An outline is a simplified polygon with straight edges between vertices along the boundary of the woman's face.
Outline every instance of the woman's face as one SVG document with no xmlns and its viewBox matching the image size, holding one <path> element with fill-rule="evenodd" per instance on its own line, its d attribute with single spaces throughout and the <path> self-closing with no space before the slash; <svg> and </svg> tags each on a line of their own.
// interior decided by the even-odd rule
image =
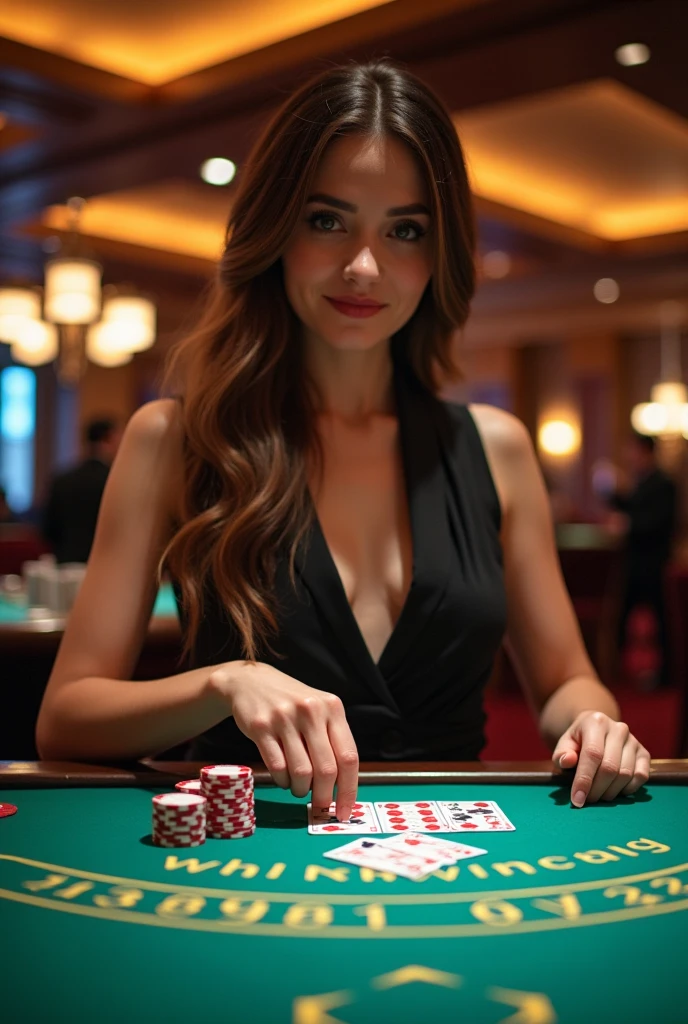
<svg viewBox="0 0 688 1024">
<path fill-rule="evenodd" d="M 430 205 L 424 181 L 411 151 L 394 137 L 374 142 L 359 134 L 334 140 L 323 155 L 311 192 L 283 256 L 284 281 L 288 300 L 303 325 L 306 345 L 325 345 L 338 350 L 368 350 L 387 340 L 407 322 L 417 308 L 433 270 Z M 334 305 L 330 300 L 339 298 L 368 299 L 383 305 L 373 316 L 355 316 L 353 309 Z M 412 208 L 400 213 L 398 207 Z"/>
</svg>

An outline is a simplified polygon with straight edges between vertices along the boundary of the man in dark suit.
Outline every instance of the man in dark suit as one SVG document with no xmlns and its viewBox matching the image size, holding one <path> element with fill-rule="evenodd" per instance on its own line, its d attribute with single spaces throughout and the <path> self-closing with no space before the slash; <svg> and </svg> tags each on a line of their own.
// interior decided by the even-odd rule
<svg viewBox="0 0 688 1024">
<path fill-rule="evenodd" d="M 51 484 L 48 498 L 43 515 L 43 535 L 53 549 L 57 563 L 87 562 L 93 541 L 100 503 L 110 467 L 116 453 L 122 432 L 114 419 L 97 419 L 88 423 L 85 433 L 86 457 L 79 465 L 55 477 Z"/>
<path fill-rule="evenodd" d="M 666 685 L 669 675 L 667 630 L 663 580 L 665 568 L 671 554 L 672 541 L 677 519 L 677 488 L 673 479 L 656 464 L 655 438 L 634 432 L 627 443 L 625 455 L 630 476 L 625 485 L 616 489 L 608 498 L 608 503 L 616 512 L 615 526 L 624 536 L 624 583 L 618 632 L 619 651 L 625 645 L 627 621 L 632 610 L 639 605 L 649 606 L 657 617 L 658 641 L 662 659 L 658 683 Z"/>
</svg>

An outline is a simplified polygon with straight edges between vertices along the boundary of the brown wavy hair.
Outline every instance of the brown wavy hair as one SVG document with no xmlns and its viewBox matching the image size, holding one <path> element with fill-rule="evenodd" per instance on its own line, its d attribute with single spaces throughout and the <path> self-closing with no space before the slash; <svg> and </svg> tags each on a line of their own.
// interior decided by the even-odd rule
<svg viewBox="0 0 688 1024">
<path fill-rule="evenodd" d="M 303 83 L 274 114 L 255 143 L 239 177 L 226 234 L 225 247 L 196 329 L 173 348 L 165 373 L 165 388 L 180 396 L 184 443 L 184 489 L 180 523 L 160 562 L 179 584 L 186 626 L 185 655 L 193 650 L 209 590 L 214 588 L 230 622 L 240 631 L 245 659 L 255 661 L 278 627 L 273 589 L 278 552 L 288 554 L 292 584 L 296 551 L 315 514 L 309 491 L 309 473 L 322 470 L 322 458 L 314 428 L 314 393 L 301 361 L 300 324 L 284 292 L 281 256 L 302 212 L 321 157 L 331 140 L 349 134 L 401 140 L 412 151 L 426 180 L 431 201 L 434 273 L 412 318 L 391 338 L 396 358 L 402 359 L 425 387 L 436 393 L 439 373 L 453 379 L 459 375 L 452 356 L 453 334 L 466 322 L 475 286 L 475 225 L 469 184 L 460 142 L 447 109 L 429 87 L 411 73 L 383 59 L 328 68 Z"/>
</svg>

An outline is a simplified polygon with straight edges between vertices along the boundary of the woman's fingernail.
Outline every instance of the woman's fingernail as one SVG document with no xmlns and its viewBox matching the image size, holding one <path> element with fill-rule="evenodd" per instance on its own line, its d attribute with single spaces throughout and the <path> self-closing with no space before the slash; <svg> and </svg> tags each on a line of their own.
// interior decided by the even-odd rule
<svg viewBox="0 0 688 1024">
<path fill-rule="evenodd" d="M 585 793 L 580 790 L 574 794 L 572 802 L 577 807 L 583 807 L 585 800 Z"/>
<path fill-rule="evenodd" d="M 566 754 L 564 754 L 560 756 L 559 761 L 559 767 L 562 768 L 563 768 L 563 763 L 566 756 Z"/>
</svg>

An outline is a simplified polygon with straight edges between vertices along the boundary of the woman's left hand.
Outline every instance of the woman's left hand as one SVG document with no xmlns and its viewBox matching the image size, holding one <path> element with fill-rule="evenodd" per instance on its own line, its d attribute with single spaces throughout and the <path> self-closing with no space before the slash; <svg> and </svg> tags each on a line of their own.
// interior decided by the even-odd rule
<svg viewBox="0 0 688 1024">
<path fill-rule="evenodd" d="M 552 755 L 552 759 L 556 766 L 565 769 L 572 769 L 577 766 L 572 786 L 572 804 L 577 807 L 603 799 L 609 801 L 622 794 L 629 795 L 635 792 L 648 780 L 650 772 L 650 754 L 630 732 L 629 727 L 624 722 L 617 722 L 602 712 L 586 711 L 578 715 L 571 725 L 560 738 Z"/>
</svg>

